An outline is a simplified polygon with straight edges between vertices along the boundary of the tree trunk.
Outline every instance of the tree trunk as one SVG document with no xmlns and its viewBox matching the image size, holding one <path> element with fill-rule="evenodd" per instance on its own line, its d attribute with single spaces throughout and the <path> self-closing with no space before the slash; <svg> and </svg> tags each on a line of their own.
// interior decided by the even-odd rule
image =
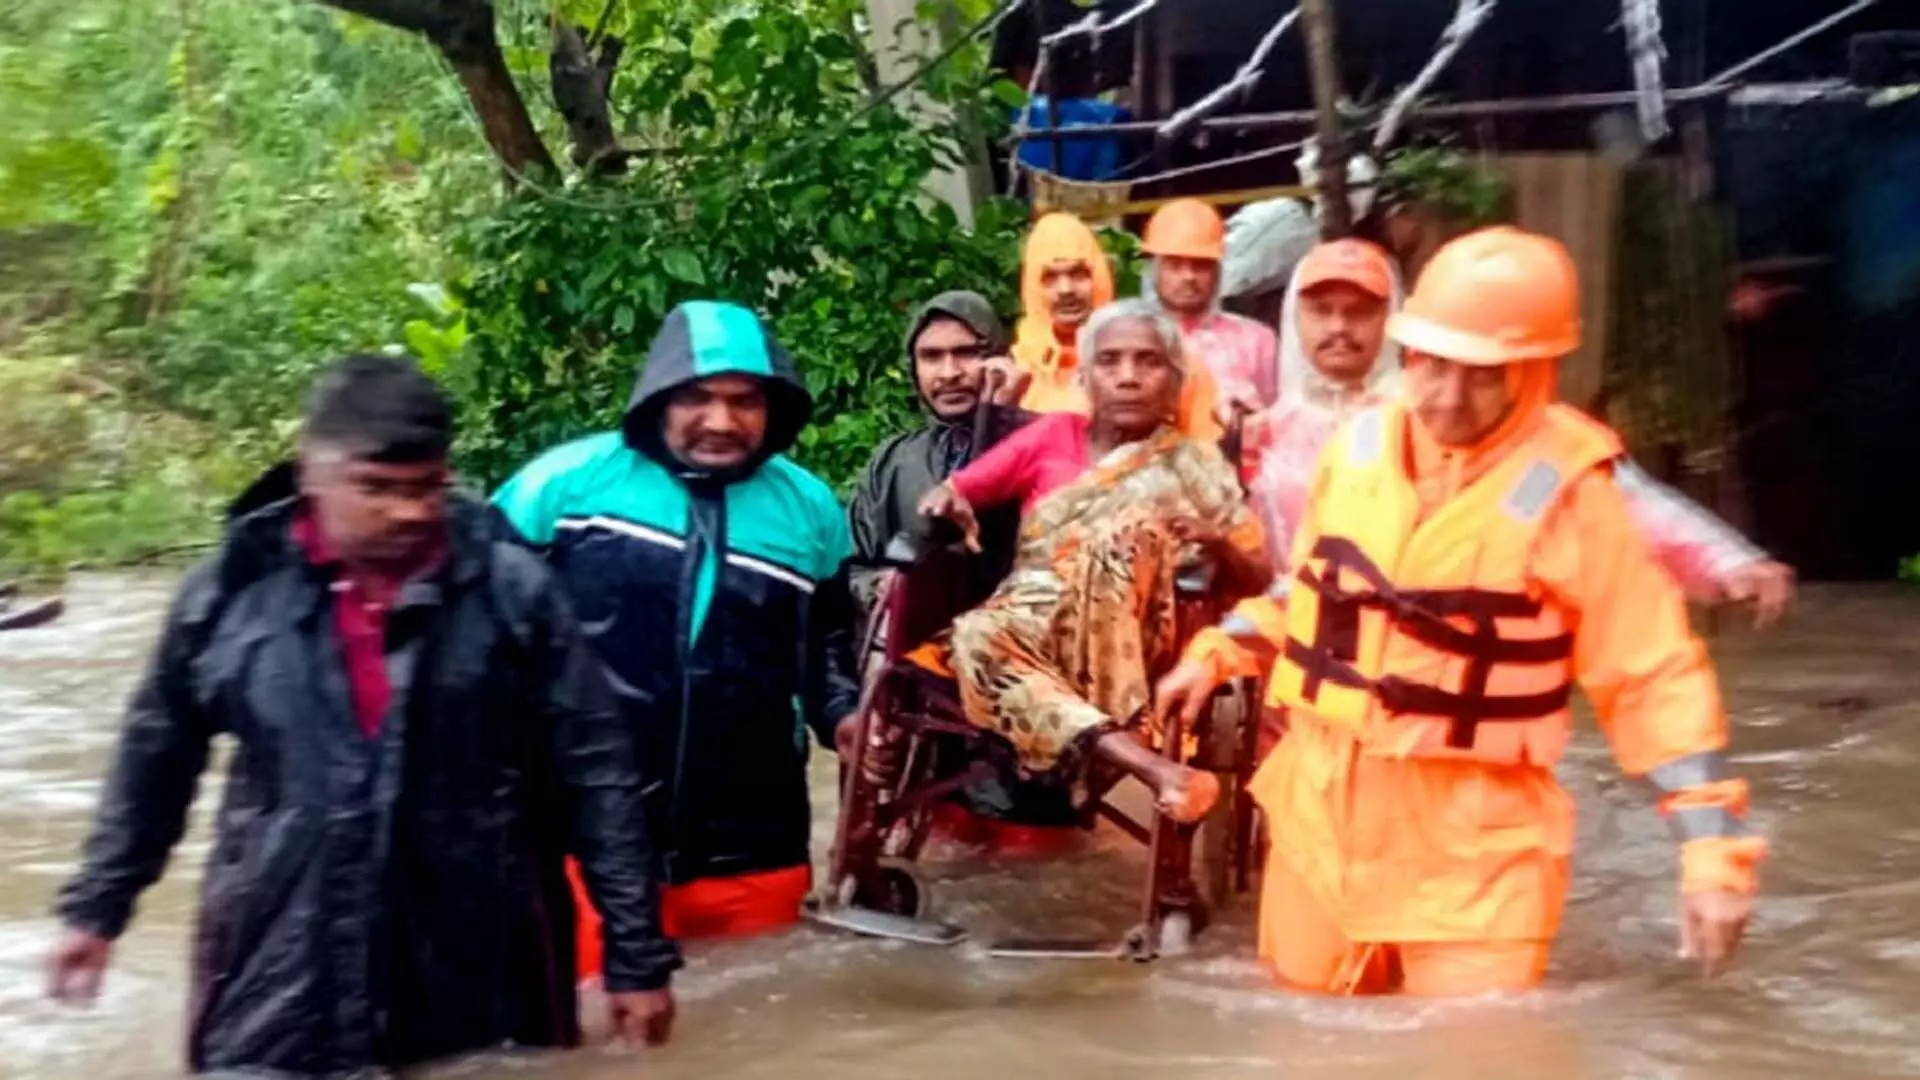
<svg viewBox="0 0 1920 1080">
<path fill-rule="evenodd" d="M 1348 149 L 1338 109 L 1339 98 L 1342 92 L 1332 10 L 1328 0 L 1302 0 L 1300 11 L 1304 27 L 1313 94 L 1316 107 L 1319 173 L 1318 186 L 1322 218 L 1321 236 L 1324 241 L 1343 238 L 1353 231 L 1346 184 Z"/>
<path fill-rule="evenodd" d="M 509 70 L 496 35 L 494 6 L 485 0 L 322 0 L 324 4 L 426 37 L 452 66 L 481 123 L 485 139 L 507 172 L 510 184 L 557 175 L 556 164 L 535 126 Z"/>
<path fill-rule="evenodd" d="M 568 127 L 573 163 L 593 176 L 624 173 L 627 161 L 613 131 L 609 102 L 612 76 L 624 46 L 619 37 L 605 36 L 598 40 L 599 54 L 594 56 L 594 41 L 587 29 L 573 26 L 558 18 L 552 18 L 549 74 L 553 99 Z"/>
</svg>

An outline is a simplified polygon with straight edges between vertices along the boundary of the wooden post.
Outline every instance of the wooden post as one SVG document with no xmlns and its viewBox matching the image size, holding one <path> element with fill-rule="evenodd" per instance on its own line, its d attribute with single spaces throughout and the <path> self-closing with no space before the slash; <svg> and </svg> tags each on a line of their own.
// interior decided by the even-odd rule
<svg viewBox="0 0 1920 1080">
<path fill-rule="evenodd" d="M 1050 149 L 1050 173 L 1057 177 L 1063 175 L 1062 142 L 1058 134 L 1061 103 L 1057 90 L 1056 65 L 1046 59 L 1045 42 L 1050 30 L 1045 10 L 1045 0 L 1036 0 L 1031 6 L 1036 42 L 1035 63 L 1041 66 L 1039 91 L 1047 97 L 1047 132 Z M 1028 106 L 1030 111 L 1031 102 L 1029 98 Z"/>
<path fill-rule="evenodd" d="M 1333 18 L 1328 0 L 1301 0 L 1300 7 L 1315 102 L 1319 169 L 1318 191 L 1321 205 L 1321 236 L 1324 241 L 1343 238 L 1352 232 L 1351 208 L 1347 198 L 1346 182 L 1348 151 L 1337 107 L 1342 92 Z"/>
<path fill-rule="evenodd" d="M 1161 58 L 1158 11 L 1150 10 L 1134 21 L 1135 66 L 1134 71 L 1134 118 L 1141 121 L 1162 118 L 1167 114 L 1161 103 L 1163 83 L 1159 77 Z M 1164 171 L 1168 166 L 1160 139 L 1147 137 L 1150 173 Z M 1139 145 L 1134 140 L 1126 140 L 1121 144 L 1128 148 L 1127 158 L 1133 157 Z"/>
</svg>

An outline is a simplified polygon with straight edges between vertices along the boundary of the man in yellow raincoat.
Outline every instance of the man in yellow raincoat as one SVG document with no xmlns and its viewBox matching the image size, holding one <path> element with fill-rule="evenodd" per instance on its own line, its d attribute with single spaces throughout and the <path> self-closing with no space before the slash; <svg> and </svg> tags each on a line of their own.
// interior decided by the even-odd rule
<svg viewBox="0 0 1920 1080">
<path fill-rule="evenodd" d="M 1387 333 L 1406 348 L 1403 398 L 1358 414 L 1323 452 L 1296 539 L 1285 601 L 1257 597 L 1235 611 L 1244 624 L 1203 632 L 1159 689 L 1157 707 L 1195 713 L 1218 682 L 1262 667 L 1245 642 L 1264 638 L 1272 650 L 1267 704 L 1287 710 L 1290 729 L 1251 784 L 1273 833 L 1260 910 L 1260 954 L 1281 984 L 1313 992 L 1456 995 L 1525 988 L 1540 981 L 1565 905 L 1575 808 L 1551 771 L 1571 733 L 1570 692 L 1576 682 L 1589 697 L 1623 771 L 1651 782 L 1680 845 L 1683 943 L 1711 969 L 1730 957 L 1743 933 L 1765 844 L 1745 823 L 1747 786 L 1726 771 L 1727 724 L 1705 647 L 1691 631 L 1680 591 L 1652 560 L 1607 472 L 1622 450 L 1614 432 L 1554 400 L 1556 363 L 1579 346 L 1576 269 L 1558 242 L 1504 227 L 1462 236 L 1436 254 Z"/>
<path fill-rule="evenodd" d="M 1021 294 L 1023 308 L 1011 354 L 1017 378 L 999 394 L 1000 400 L 1037 413 L 1089 411 L 1075 344 L 1079 330 L 1096 309 L 1114 301 L 1115 289 L 1111 266 L 1094 232 L 1071 213 L 1055 212 L 1042 216 L 1030 230 L 1023 253 Z M 1198 440 L 1217 441 L 1225 430 L 1215 414 L 1219 395 L 1213 375 L 1200 364 L 1185 379 L 1176 420 L 1181 431 Z"/>
</svg>

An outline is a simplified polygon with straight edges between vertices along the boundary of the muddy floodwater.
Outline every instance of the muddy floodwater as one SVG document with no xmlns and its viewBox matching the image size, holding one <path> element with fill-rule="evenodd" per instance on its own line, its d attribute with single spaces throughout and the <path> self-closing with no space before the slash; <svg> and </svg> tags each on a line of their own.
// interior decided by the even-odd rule
<svg viewBox="0 0 1920 1080">
<path fill-rule="evenodd" d="M 1749 943 L 1733 973 L 1707 984 L 1675 958 L 1675 853 L 1643 790 L 1619 776 L 1598 736 L 1586 732 L 1561 770 L 1582 806 L 1574 895 L 1546 988 L 1515 997 L 1457 1003 L 1308 999 L 1268 991 L 1254 964 L 1247 898 L 1187 956 L 1144 966 L 1105 960 L 991 960 L 968 944 L 950 950 L 859 940 L 808 925 L 768 939 L 693 948 L 678 984 L 683 1018 L 671 1048 L 635 1057 L 595 1047 L 567 1054 L 485 1056 L 425 1072 L 427 1076 L 577 1080 L 593 1078 L 907 1078 L 1146 1077 L 1473 1078 L 1920 1077 L 1920 591 L 1889 587 L 1812 587 L 1785 628 L 1760 636 L 1731 625 L 1713 639 L 1736 729 L 1734 761 L 1754 783 L 1754 817 L 1775 844 Z M 52 893 L 72 868 L 124 701 L 160 623 L 172 578 L 97 576 L 75 582 L 67 616 L 49 628 L 0 634 L 0 1076 L 88 1080 L 179 1075 L 187 934 L 217 779 L 203 783 L 190 833 L 118 949 L 103 999 L 91 1011 L 69 1012 L 41 1000 L 40 959 L 55 927 L 46 914 Z M 1141 851 L 1103 835 L 1063 861 L 995 865 L 955 852 L 935 867 L 941 911 L 979 934 L 1119 932 L 1134 915 Z M 834 803 L 829 762 L 815 755 L 816 853 L 824 852 Z"/>
</svg>

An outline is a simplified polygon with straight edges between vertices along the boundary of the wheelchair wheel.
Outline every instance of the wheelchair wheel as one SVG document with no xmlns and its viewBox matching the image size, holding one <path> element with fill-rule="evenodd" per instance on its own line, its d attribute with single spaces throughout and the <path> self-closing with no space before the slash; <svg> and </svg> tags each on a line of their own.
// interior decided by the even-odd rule
<svg viewBox="0 0 1920 1080">
<path fill-rule="evenodd" d="M 911 865 L 900 861 L 889 859 L 883 861 L 868 875 L 855 885 L 852 900 L 855 905 L 867 909 L 916 919 L 925 918 L 931 905 L 931 891 Z"/>
</svg>

